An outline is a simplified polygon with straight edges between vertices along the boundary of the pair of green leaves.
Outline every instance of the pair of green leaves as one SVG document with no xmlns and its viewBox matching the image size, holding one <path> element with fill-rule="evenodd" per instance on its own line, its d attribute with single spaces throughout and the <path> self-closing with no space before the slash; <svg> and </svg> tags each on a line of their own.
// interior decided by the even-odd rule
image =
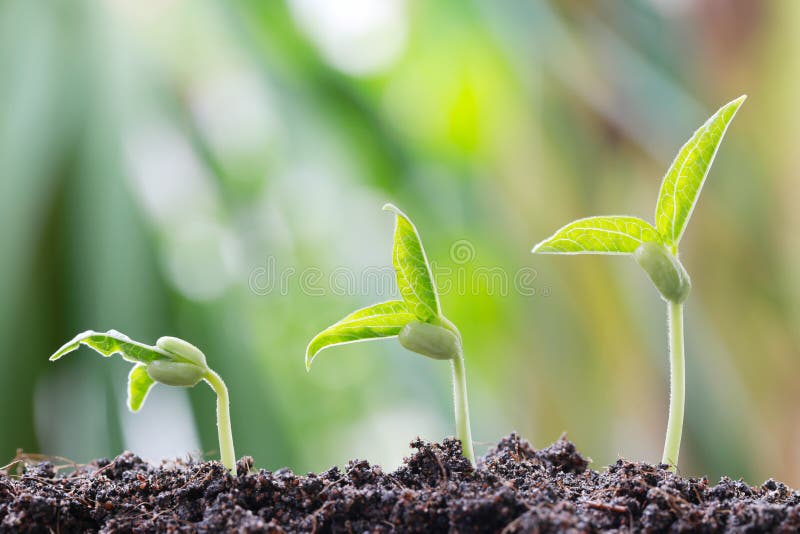
<svg viewBox="0 0 800 534">
<path fill-rule="evenodd" d="M 398 287 L 402 300 L 393 300 L 377 304 L 358 310 L 325 329 L 312 339 L 306 350 L 306 368 L 310 368 L 312 361 L 319 352 L 329 347 L 374 339 L 400 336 L 400 341 L 406 348 L 437 359 L 448 359 L 454 357 L 460 341 L 453 327 L 442 317 L 439 299 L 426 255 L 416 228 L 407 216 L 392 204 L 386 204 L 383 209 L 395 213 L 395 224 L 392 259 Z"/>
<path fill-rule="evenodd" d="M 681 149 L 664 177 L 660 190 L 655 213 L 655 226 L 639 218 L 628 216 L 613 216 L 591 217 L 575 221 L 558 230 L 555 234 L 535 246 L 533 253 L 570 254 L 632 254 L 645 242 L 662 244 L 674 254 L 698 199 L 699 195 L 726 129 L 747 95 L 743 95 L 722 107 L 702 126 L 695 133 Z"/>
<path fill-rule="evenodd" d="M 723 106 L 697 130 L 681 149 L 664 177 L 656 206 L 655 226 L 642 219 L 625 215 L 615 215 L 603 217 L 590 217 L 571 222 L 533 248 L 533 253 L 548 254 L 632 254 L 645 271 L 666 300 L 679 303 L 685 301 L 691 286 L 688 275 L 677 257 L 678 245 L 691 215 L 728 126 L 747 96 L 743 95 Z"/>
<path fill-rule="evenodd" d="M 78 348 L 82 343 L 106 357 L 119 353 L 125 360 L 135 364 L 128 375 L 128 394 L 127 403 L 130 410 L 136 412 L 141 408 L 150 390 L 156 382 L 173 386 L 191 387 L 197 384 L 209 371 L 204 354 L 198 348 L 183 340 L 173 337 L 163 337 L 158 339 L 154 347 L 132 340 L 127 336 L 114 330 L 103 333 L 91 331 L 83 332 L 64 345 L 50 357 L 50 361 L 55 361 Z"/>
</svg>

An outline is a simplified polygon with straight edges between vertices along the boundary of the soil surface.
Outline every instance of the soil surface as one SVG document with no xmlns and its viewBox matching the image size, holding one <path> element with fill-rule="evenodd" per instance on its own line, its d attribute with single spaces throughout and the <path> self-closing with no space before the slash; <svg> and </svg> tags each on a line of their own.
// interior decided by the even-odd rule
<svg viewBox="0 0 800 534">
<path fill-rule="evenodd" d="M 154 467 L 131 453 L 79 467 L 69 474 L 57 474 L 52 463 L 28 464 L 21 475 L 0 474 L 0 532 L 139 532 L 162 531 L 211 532 L 502 532 L 591 532 L 595 531 L 696 532 L 800 532 L 800 493 L 770 479 L 759 488 L 725 478 L 713 486 L 704 478 L 682 478 L 658 466 L 621 460 L 604 471 L 593 471 L 571 443 L 563 439 L 540 451 L 512 433 L 486 454 L 474 470 L 461 454 L 459 441 L 448 439 L 440 444 L 412 441 L 413 453 L 396 472 L 388 473 L 365 461 L 353 460 L 343 469 L 335 467 L 319 474 L 297 475 L 287 469 L 253 471 L 251 459 L 240 460 L 236 476 L 230 474 L 217 462 L 180 463 Z"/>
</svg>

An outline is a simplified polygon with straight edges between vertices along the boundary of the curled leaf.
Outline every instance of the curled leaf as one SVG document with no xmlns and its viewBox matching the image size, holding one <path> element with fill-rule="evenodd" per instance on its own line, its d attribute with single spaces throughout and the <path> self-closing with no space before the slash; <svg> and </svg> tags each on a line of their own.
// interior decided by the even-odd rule
<svg viewBox="0 0 800 534">
<path fill-rule="evenodd" d="M 409 312 L 413 313 L 416 317 L 425 322 L 431 322 L 438 318 L 441 312 L 437 293 L 427 258 L 418 233 L 414 225 L 402 211 L 392 204 L 385 204 L 383 209 L 395 213 L 396 217 L 392 259 L 397 278 L 398 288 Z"/>
<path fill-rule="evenodd" d="M 127 336 L 115 330 L 110 330 L 104 333 L 97 332 L 89 330 L 79 334 L 49 357 L 50 361 L 54 361 L 75 350 L 82 344 L 86 345 L 106 357 L 119 353 L 125 360 L 135 363 L 148 363 L 158 360 L 170 358 L 170 354 L 161 349 L 134 341 Z"/>
<path fill-rule="evenodd" d="M 629 216 L 601 216 L 581 219 L 568 224 L 560 229 L 553 235 L 536 245 L 532 251 L 534 253 L 559 254 L 632 254 L 642 243 L 649 242 L 661 243 L 661 238 L 658 232 L 652 225 L 641 219 Z"/>
<path fill-rule="evenodd" d="M 127 404 L 131 412 L 136 412 L 140 410 L 150 390 L 155 382 L 146 372 L 146 365 L 138 364 L 131 369 L 128 378 L 128 391 Z"/>
<path fill-rule="evenodd" d="M 306 369 L 310 368 L 311 363 L 316 355 L 322 350 L 331 346 L 352 343 L 371 339 L 392 337 L 397 336 L 405 325 L 416 319 L 415 315 L 409 312 L 404 302 L 395 300 L 381 303 L 361 309 L 347 316 L 338 322 L 325 329 L 312 339 L 307 348 L 306 355 Z"/>
<path fill-rule="evenodd" d="M 696 204 L 703 185 L 728 126 L 747 96 L 743 95 L 723 106 L 697 130 L 681 149 L 664 177 L 660 190 L 655 215 L 656 227 L 663 237 L 664 243 L 669 246 L 677 246 L 682 236 L 689 218 Z"/>
</svg>

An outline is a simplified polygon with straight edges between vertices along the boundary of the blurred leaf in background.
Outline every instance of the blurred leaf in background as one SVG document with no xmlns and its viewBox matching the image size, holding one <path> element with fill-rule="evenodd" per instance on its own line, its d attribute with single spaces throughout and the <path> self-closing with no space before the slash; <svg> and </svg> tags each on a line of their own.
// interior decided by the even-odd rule
<svg viewBox="0 0 800 534">
<path fill-rule="evenodd" d="M 203 415 L 214 408 L 208 391 L 155 391 L 140 417 L 130 417 L 123 403 L 124 363 L 99 367 L 80 354 L 59 368 L 47 368 L 47 356 L 76 331 L 116 328 L 144 341 L 170 334 L 194 341 L 229 384 L 238 452 L 255 456 L 258 466 L 318 470 L 356 456 L 396 466 L 417 434 L 433 440 L 453 433 L 447 370 L 423 358 L 411 359 L 393 344 L 363 344 L 319 360 L 319 373 L 304 373 L 304 345 L 313 334 L 358 306 L 399 296 L 385 278 L 392 223 L 377 209 L 387 200 L 406 207 L 424 236 L 447 315 L 461 328 L 468 362 L 477 453 L 514 428 L 542 447 L 565 431 L 598 466 L 625 457 L 658 460 L 668 396 L 661 306 L 635 264 L 530 257 L 529 247 L 560 223 L 590 213 L 651 205 L 669 160 L 692 129 L 721 104 L 744 92 L 751 98 L 719 156 L 683 246 L 683 260 L 693 274 L 694 292 L 687 310 L 687 409 L 683 470 L 689 474 L 745 476 L 752 483 L 771 476 L 800 485 L 800 394 L 794 384 L 800 373 L 800 254 L 796 243 L 798 176 L 799 4 L 790 0 L 588 2 L 351 0 L 334 5 L 323 0 L 122 2 L 0 2 L 0 420 L 0 456 L 11 458 L 17 447 L 85 460 L 129 448 L 152 459 L 215 448 L 215 428 Z"/>
</svg>

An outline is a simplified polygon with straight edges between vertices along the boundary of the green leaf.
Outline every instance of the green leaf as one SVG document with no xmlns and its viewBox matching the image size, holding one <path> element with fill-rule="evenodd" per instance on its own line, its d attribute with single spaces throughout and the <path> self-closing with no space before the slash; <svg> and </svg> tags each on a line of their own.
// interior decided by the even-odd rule
<svg viewBox="0 0 800 534">
<path fill-rule="evenodd" d="M 560 229 L 552 236 L 536 245 L 532 251 L 534 253 L 561 254 L 631 254 L 644 242 L 661 242 L 661 238 L 655 228 L 647 222 L 639 218 L 628 216 L 601 216 L 581 219 L 568 224 Z"/>
<path fill-rule="evenodd" d="M 743 95 L 722 107 L 702 126 L 694 134 L 680 150 L 665 176 L 660 189 L 655 218 L 656 226 L 667 246 L 677 246 L 688 222 L 717 151 L 729 124 L 747 96 Z"/>
<path fill-rule="evenodd" d="M 425 322 L 431 322 L 437 319 L 441 313 L 438 295 L 431 273 L 429 264 L 418 233 L 415 227 L 405 214 L 392 204 L 385 204 L 382 209 L 394 212 L 396 216 L 393 250 L 393 261 L 399 290 L 408 310 L 421 320 Z"/>
<path fill-rule="evenodd" d="M 347 316 L 338 322 L 324 330 L 312 339 L 307 348 L 306 355 L 306 366 L 308 370 L 314 357 L 322 350 L 331 346 L 352 343 L 371 339 L 392 337 L 397 336 L 406 324 L 417 319 L 415 315 L 409 312 L 404 301 L 388 301 L 361 309 Z"/>
<path fill-rule="evenodd" d="M 155 383 L 146 372 L 146 365 L 138 364 L 131 369 L 128 378 L 128 395 L 127 402 L 129 409 L 133 412 L 139 411 L 143 404 L 150 390 Z"/>
<path fill-rule="evenodd" d="M 170 354 L 156 347 L 146 345 L 132 340 L 123 334 L 114 330 L 102 333 L 89 330 L 80 334 L 64 345 L 50 357 L 50 361 L 55 361 L 78 348 L 82 344 L 88 346 L 104 356 L 108 357 L 114 354 L 120 354 L 125 360 L 135 363 L 149 363 L 156 360 L 165 359 L 172 359 Z"/>
</svg>

